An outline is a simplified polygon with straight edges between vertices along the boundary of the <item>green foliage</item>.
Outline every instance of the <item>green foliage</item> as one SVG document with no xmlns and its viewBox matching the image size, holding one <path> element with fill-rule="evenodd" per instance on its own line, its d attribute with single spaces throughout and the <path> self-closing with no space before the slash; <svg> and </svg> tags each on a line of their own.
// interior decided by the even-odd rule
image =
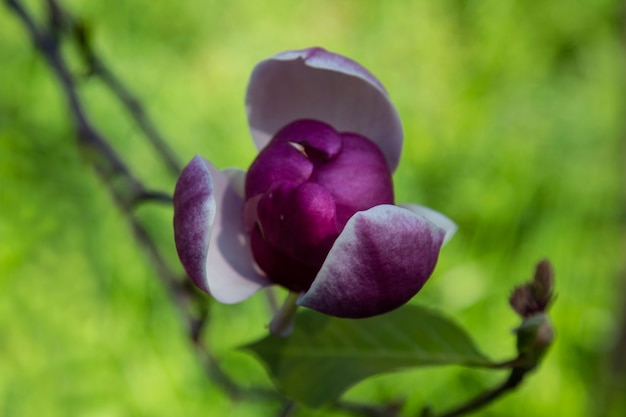
<svg viewBox="0 0 626 417">
<path fill-rule="evenodd" d="M 415 306 L 406 306 L 383 316 L 358 320 L 348 320 L 325 316 L 313 311 L 307 311 L 297 316 L 294 332 L 288 337 L 269 336 L 245 347 L 258 356 L 266 365 L 277 385 L 286 395 L 309 406 L 316 407 L 337 399 L 347 388 L 372 375 L 414 367 L 441 365 L 464 365 L 488 367 L 492 364 L 477 348 L 465 331 L 449 319 L 435 312 Z"/>
<path fill-rule="evenodd" d="M 548 256 L 556 269 L 557 297 L 552 317 L 558 338 L 538 372 L 517 392 L 484 412 L 482 416 L 623 416 L 626 412 L 622 391 L 624 377 L 614 365 L 623 304 L 624 202 L 623 166 L 624 64 L 621 2 L 614 0 L 541 0 L 291 1 L 211 1 L 159 2 L 140 0 L 121 2 L 71 0 L 66 3 L 91 27 L 97 49 L 142 100 L 184 162 L 198 152 L 221 166 L 247 167 L 255 153 L 245 123 L 243 98 L 248 75 L 256 62 L 282 49 L 319 45 L 355 58 L 380 77 L 400 111 L 406 134 L 404 154 L 394 178 L 398 200 L 422 203 L 446 213 L 460 224 L 459 234 L 444 249 L 434 276 L 413 303 L 435 307 L 461 322 L 491 357 L 501 359 L 514 354 L 511 330 L 517 324 L 505 302 L 511 288 L 526 278 L 535 260 Z M 264 416 L 278 413 L 278 403 L 233 404 L 209 383 L 195 360 L 180 323 L 149 262 L 138 249 L 123 218 L 76 149 L 74 136 L 59 88 L 13 16 L 2 6 L 0 10 L 0 399 L 0 416 Z M 346 392 L 347 399 L 383 402 L 406 396 L 405 415 L 415 415 L 424 404 L 450 405 L 495 382 L 492 375 L 452 367 L 440 370 L 424 369 L 371 378 Z M 270 316 L 260 295 L 242 306 L 212 305 L 213 321 L 206 337 L 229 372 L 243 381 L 271 386 L 259 364 L 234 348 L 263 336 Z M 171 191 L 174 184 L 121 108 L 99 82 L 86 77 L 81 87 L 93 120 L 148 185 Z M 145 217 L 173 261 L 169 209 L 145 207 Z M 44 1 L 27 2 L 42 15 Z"/>
</svg>

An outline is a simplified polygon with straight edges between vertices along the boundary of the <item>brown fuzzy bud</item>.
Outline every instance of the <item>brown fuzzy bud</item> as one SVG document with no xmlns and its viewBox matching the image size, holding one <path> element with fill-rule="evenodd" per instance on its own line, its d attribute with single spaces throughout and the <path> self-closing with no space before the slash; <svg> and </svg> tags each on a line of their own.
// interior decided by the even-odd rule
<svg viewBox="0 0 626 417">
<path fill-rule="evenodd" d="M 529 285 L 522 285 L 517 287 L 516 287 L 510 297 L 509 301 L 511 306 L 519 315 L 523 317 L 527 317 L 533 303 L 533 297 Z"/>
<path fill-rule="evenodd" d="M 528 318 L 539 313 L 545 312 L 553 297 L 554 275 L 553 268 L 548 260 L 543 260 L 537 264 L 533 280 L 515 288 L 509 299 L 510 304 L 515 311 L 523 318 Z"/>
<path fill-rule="evenodd" d="M 544 310 L 550 302 L 553 296 L 554 278 L 554 271 L 550 262 L 546 258 L 537 264 L 532 285 L 534 297 L 542 310 Z"/>
</svg>

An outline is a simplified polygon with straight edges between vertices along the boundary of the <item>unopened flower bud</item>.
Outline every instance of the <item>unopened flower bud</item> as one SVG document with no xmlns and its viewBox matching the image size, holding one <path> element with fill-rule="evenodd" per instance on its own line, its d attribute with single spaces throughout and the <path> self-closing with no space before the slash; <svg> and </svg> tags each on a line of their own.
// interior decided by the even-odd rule
<svg viewBox="0 0 626 417">
<path fill-rule="evenodd" d="M 553 297 L 554 277 L 553 268 L 548 260 L 543 260 L 537 264 L 533 280 L 515 288 L 509 299 L 510 304 L 515 311 L 522 317 L 527 319 L 534 315 L 545 312 L 551 302 Z"/>
<path fill-rule="evenodd" d="M 525 360 L 525 366 L 529 368 L 533 368 L 537 365 L 552 343 L 554 339 L 554 330 L 552 325 L 547 316 L 543 313 L 539 313 L 523 321 L 520 327 L 516 328 L 517 338 L 517 346 L 519 357 Z"/>
<path fill-rule="evenodd" d="M 553 296 L 554 278 L 554 271 L 550 262 L 546 258 L 537 264 L 535 272 L 534 279 L 532 284 L 533 294 L 538 304 L 544 309 L 550 302 Z"/>
</svg>

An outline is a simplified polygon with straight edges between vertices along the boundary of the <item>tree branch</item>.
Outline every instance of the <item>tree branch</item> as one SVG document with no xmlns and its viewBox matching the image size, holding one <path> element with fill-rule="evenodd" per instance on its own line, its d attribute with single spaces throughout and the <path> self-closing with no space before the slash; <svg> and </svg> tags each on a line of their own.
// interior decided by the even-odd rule
<svg viewBox="0 0 626 417">
<path fill-rule="evenodd" d="M 479 395 L 465 404 L 441 414 L 433 414 L 431 409 L 426 409 L 422 412 L 421 417 L 456 417 L 472 413 L 488 405 L 505 394 L 519 386 L 523 380 L 529 369 L 520 367 L 512 369 L 509 376 L 502 384 L 491 390 Z"/>
<path fill-rule="evenodd" d="M 60 52 L 58 30 L 60 6 L 55 2 L 49 1 L 51 15 L 49 21 L 56 24 L 47 30 L 39 28 L 34 19 L 19 0 L 4 0 L 6 5 L 14 12 L 26 29 L 33 44 L 45 59 L 58 80 L 67 101 L 77 135 L 79 147 L 85 151 L 99 176 L 102 178 L 115 202 L 126 216 L 136 239 L 147 255 L 177 308 L 179 314 L 188 327 L 188 331 L 198 354 L 204 364 L 208 374 L 232 400 L 240 399 L 240 388 L 221 370 L 211 352 L 203 343 L 200 337 L 209 312 L 202 307 L 206 302 L 193 290 L 179 279 L 176 274 L 165 261 L 157 245 L 143 225 L 131 210 L 142 202 L 155 201 L 162 203 L 171 203 L 171 197 L 166 193 L 148 190 L 132 173 L 110 145 L 106 138 L 96 129 L 87 116 L 77 91 L 74 77 Z"/>
<path fill-rule="evenodd" d="M 51 27 L 50 33 L 56 37 L 67 32 L 76 43 L 77 48 L 87 68 L 87 74 L 99 77 L 122 104 L 142 132 L 173 175 L 178 176 L 181 170 L 181 166 L 172 150 L 163 136 L 155 126 L 142 104 L 108 66 L 100 56 L 96 54 L 92 43 L 90 30 L 84 22 L 73 17 L 69 12 L 62 8 L 56 0 L 47 0 Z"/>
<path fill-rule="evenodd" d="M 72 32 L 78 44 L 81 55 L 88 67 L 89 74 L 99 77 L 120 101 L 131 116 L 139 128 L 144 134 L 171 173 L 177 177 L 180 173 L 182 168 L 174 153 L 163 136 L 155 126 L 142 104 L 131 92 L 125 85 L 111 70 L 102 59 L 94 51 L 88 29 L 85 24 L 79 23 L 72 19 Z M 47 0 L 51 2 L 56 3 L 56 0 Z"/>
</svg>

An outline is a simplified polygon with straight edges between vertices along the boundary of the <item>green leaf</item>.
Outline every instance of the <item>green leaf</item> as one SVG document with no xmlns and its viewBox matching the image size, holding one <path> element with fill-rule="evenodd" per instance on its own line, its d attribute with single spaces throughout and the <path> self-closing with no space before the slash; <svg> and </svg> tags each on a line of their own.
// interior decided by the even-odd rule
<svg viewBox="0 0 626 417">
<path fill-rule="evenodd" d="M 465 331 L 450 320 L 431 310 L 415 306 L 406 306 L 385 315 L 367 319 L 354 320 L 334 318 L 309 310 L 298 314 L 294 331 L 288 338 L 282 338 L 270 335 L 243 348 L 254 353 L 264 363 L 278 388 L 288 397 L 312 407 L 317 407 L 336 399 L 349 387 L 372 375 L 414 367 L 452 364 L 489 367 L 494 364 L 479 351 Z"/>
</svg>

